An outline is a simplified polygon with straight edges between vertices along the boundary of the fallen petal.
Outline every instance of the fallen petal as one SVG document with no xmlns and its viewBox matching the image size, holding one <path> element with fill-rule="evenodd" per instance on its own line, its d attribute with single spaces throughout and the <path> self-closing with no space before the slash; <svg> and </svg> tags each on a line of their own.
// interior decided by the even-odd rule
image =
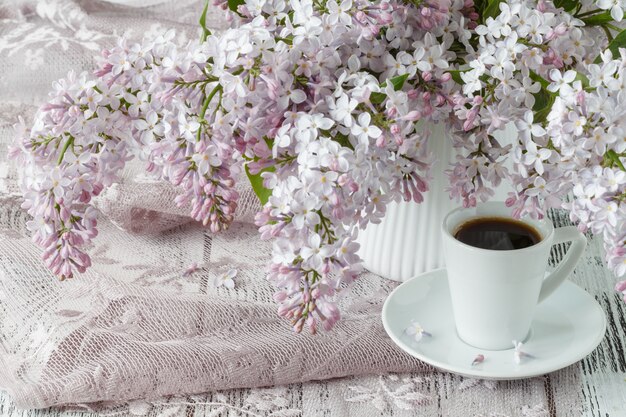
<svg viewBox="0 0 626 417">
<path fill-rule="evenodd" d="M 485 358 L 483 354 L 478 354 L 474 360 L 473 361 L 471 365 L 474 366 L 479 364 L 483 362 Z"/>
</svg>

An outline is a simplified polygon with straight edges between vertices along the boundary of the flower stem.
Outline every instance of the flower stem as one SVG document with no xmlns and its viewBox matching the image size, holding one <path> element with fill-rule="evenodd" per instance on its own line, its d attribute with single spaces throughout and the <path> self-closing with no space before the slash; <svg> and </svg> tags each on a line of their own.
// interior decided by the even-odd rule
<svg viewBox="0 0 626 417">
<path fill-rule="evenodd" d="M 206 98 L 204 101 L 203 106 L 199 115 L 199 120 L 204 120 L 205 115 L 209 105 L 212 100 L 217 93 L 222 91 L 222 87 L 219 83 L 211 92 Z M 202 129 L 200 127 L 198 130 L 197 137 L 197 141 L 200 141 L 201 133 Z"/>
<path fill-rule="evenodd" d="M 201 42 L 202 43 L 206 42 L 207 37 L 212 33 L 207 29 L 206 24 L 206 18 L 208 10 L 209 2 L 209 0 L 205 0 L 205 4 L 201 15 L 199 21 L 199 23 L 202 29 Z"/>
<path fill-rule="evenodd" d="M 61 150 L 57 163 L 57 165 L 60 165 L 63 161 L 63 160 L 65 153 L 69 147 L 73 144 L 74 138 L 73 136 L 70 136 L 66 142 Z"/>
<path fill-rule="evenodd" d="M 608 28 L 617 32 L 621 31 L 621 29 L 617 27 L 616 26 L 609 23 L 607 23 L 604 25 Z"/>
<path fill-rule="evenodd" d="M 622 171 L 626 171 L 626 169 L 620 159 L 620 155 L 618 154 L 613 150 L 609 150 L 606 154 L 610 160 L 618 166 Z"/>
<path fill-rule="evenodd" d="M 600 9 L 597 9 L 593 10 L 573 16 L 579 19 L 583 17 L 584 17 L 604 12 L 605 11 Z"/>
</svg>

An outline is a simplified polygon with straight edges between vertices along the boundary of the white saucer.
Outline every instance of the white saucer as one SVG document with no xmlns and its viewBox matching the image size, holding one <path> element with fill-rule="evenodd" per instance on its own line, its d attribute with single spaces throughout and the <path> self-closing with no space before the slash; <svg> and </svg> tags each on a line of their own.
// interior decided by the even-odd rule
<svg viewBox="0 0 626 417">
<path fill-rule="evenodd" d="M 389 336 L 398 346 L 411 355 L 440 369 L 458 374 L 484 379 L 498 379 L 505 380 L 527 378 L 542 375 L 568 366 L 580 360 L 594 350 L 604 337 L 606 324 L 604 312 L 593 298 L 577 285 L 567 281 L 536 308 L 530 335 L 524 343 L 522 351 L 534 356 L 523 358 L 519 365 L 514 362 L 513 345 L 510 350 L 496 351 L 481 350 L 465 343 L 457 336 L 451 306 L 446 269 L 439 269 L 418 276 L 398 286 L 385 301 L 382 312 L 383 325 Z M 417 321 L 430 336 L 424 336 L 419 343 L 404 332 L 412 320 Z M 472 363 L 478 354 L 483 354 L 485 358 L 483 363 L 472 367 Z"/>
</svg>

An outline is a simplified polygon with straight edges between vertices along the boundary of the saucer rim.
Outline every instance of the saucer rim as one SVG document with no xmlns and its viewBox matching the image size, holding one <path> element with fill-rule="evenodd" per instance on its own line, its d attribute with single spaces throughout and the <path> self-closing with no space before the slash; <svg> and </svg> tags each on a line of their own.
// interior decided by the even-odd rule
<svg viewBox="0 0 626 417">
<path fill-rule="evenodd" d="M 478 368 L 474 370 L 460 367 L 434 359 L 429 356 L 420 353 L 410 347 L 390 330 L 390 324 L 387 311 L 394 294 L 406 284 L 427 275 L 442 275 L 433 279 L 442 279 L 447 278 L 447 269 L 443 267 L 419 274 L 403 282 L 388 295 L 383 305 L 381 316 L 384 329 L 395 345 L 408 354 L 422 361 L 443 371 L 452 373 L 466 377 L 494 380 L 515 380 L 536 377 L 562 369 L 578 362 L 595 350 L 605 337 L 607 325 L 606 314 L 594 297 L 581 287 L 569 280 L 564 281 L 562 285 L 572 286 L 574 291 L 582 292 L 582 296 L 587 297 L 590 302 L 599 313 L 602 320 L 602 328 L 590 344 L 590 348 L 583 349 L 580 353 L 563 362 L 559 362 L 547 367 L 545 371 L 518 371 L 511 375 L 502 372 L 486 371 Z M 485 352 L 501 352 L 506 350 L 493 351 L 484 349 Z M 461 340 L 468 348 L 475 348 Z"/>
</svg>

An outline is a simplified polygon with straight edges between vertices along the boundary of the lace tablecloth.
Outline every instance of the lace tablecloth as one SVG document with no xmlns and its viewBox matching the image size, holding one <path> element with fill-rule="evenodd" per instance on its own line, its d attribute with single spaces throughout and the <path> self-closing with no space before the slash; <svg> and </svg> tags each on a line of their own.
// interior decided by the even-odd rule
<svg viewBox="0 0 626 417">
<path fill-rule="evenodd" d="M 379 316 L 383 299 L 397 284 L 365 273 L 342 301 L 346 317 L 335 333 L 313 337 L 292 335 L 274 314 L 269 285 L 263 279 L 262 267 L 269 253 L 268 244 L 260 244 L 253 226 L 241 222 L 225 233 L 213 237 L 192 224 L 184 224 L 175 213 L 158 214 L 144 207 L 133 211 L 132 187 L 146 188 L 130 171 L 120 187 L 99 202 L 115 223 L 124 223 L 126 214 L 136 220 L 135 235 L 124 232 L 104 221 L 100 243 L 92 251 L 95 263 L 93 272 L 67 285 L 48 280 L 24 234 L 25 215 L 17 208 L 14 167 L 6 159 L 6 145 L 11 139 L 11 126 L 19 114 L 28 118 L 45 97 L 52 81 L 70 70 L 91 69 L 91 56 L 123 34 L 137 37 L 169 27 L 176 27 L 181 38 L 197 36 L 196 21 L 202 4 L 199 0 L 149 1 L 153 6 L 138 8 L 115 4 L 122 1 L 66 0 L 0 2 L 0 254 L 3 267 L 25 279 L 0 301 L 0 347 L 4 348 L 0 387 L 5 385 L 2 371 L 11 370 L 23 376 L 21 404 L 73 404 L 50 409 L 20 411 L 7 393 L 0 393 L 0 416 L 144 415 L 149 416 L 383 416 L 593 416 L 626 416 L 626 307 L 612 288 L 615 280 L 604 267 L 600 242 L 592 239 L 584 260 L 570 279 L 585 288 L 599 301 L 609 320 L 607 336 L 595 352 L 577 364 L 542 377 L 512 382 L 479 381 L 436 371 L 397 350 L 384 335 Z M 191 367 L 188 372 L 170 370 L 182 379 L 169 381 L 143 357 L 133 357 L 134 362 L 146 361 L 145 374 L 114 374 L 112 364 L 121 364 L 119 369 L 140 369 L 123 356 L 107 356 L 97 338 L 119 334 L 119 343 L 107 353 L 141 352 L 141 346 L 156 346 L 153 358 L 164 358 L 175 340 L 153 339 L 162 322 L 147 312 L 161 311 L 158 306 L 139 304 L 116 298 L 116 294 L 132 295 L 139 301 L 145 292 L 157 291 L 180 308 L 172 313 L 194 317 L 174 333 L 189 335 L 181 362 L 202 364 L 207 368 Z M 47 358 L 64 370 L 81 369 L 81 374 L 46 368 L 17 369 L 11 354 L 36 358 Z M 230 268 L 238 269 L 235 289 L 213 288 L 212 280 Z M 33 351 L 13 352 L 1 343 L 18 333 L 33 345 Z M 17 294 L 40 293 L 45 287 L 55 311 L 42 311 L 38 298 L 20 299 Z M 164 221 L 164 232 L 154 235 L 141 235 L 141 222 Z M 158 397 L 158 393 L 195 392 L 200 387 L 234 388 L 201 394 Z M 37 317 L 58 317 L 65 327 L 37 328 Z M 9 312 L 20 303 L 24 305 L 23 322 L 15 323 Z M 191 262 L 199 262 L 201 270 L 187 277 L 181 276 Z M 146 392 L 152 380 L 155 390 L 149 399 L 137 399 L 133 392 Z M 63 339 L 64 350 L 42 353 L 42 349 Z M 214 9 L 208 21 L 216 28 L 223 21 Z M 556 225 L 567 224 L 566 216 L 554 213 Z M 106 358 L 104 369 L 87 358 Z M 20 281 L 3 281 L 5 292 Z M 126 305 L 141 305 L 143 309 L 121 308 Z M 194 345 L 201 354 L 194 363 Z M 19 272 L 26 265 L 30 275 Z"/>
<path fill-rule="evenodd" d="M 384 341 L 379 316 L 382 299 L 396 285 L 369 273 L 362 276 L 346 302 L 352 318 L 365 325 L 365 337 L 346 338 L 344 333 L 320 336 L 322 344 L 337 336 L 349 342 L 335 350 L 328 360 L 321 362 L 332 369 L 350 366 L 363 375 L 291 384 L 267 388 L 246 388 L 217 391 L 204 394 L 122 402 L 111 405 L 99 403 L 41 410 L 18 410 L 7 393 L 0 394 L 0 416 L 91 416 L 96 409 L 99 415 L 139 416 L 360 416 L 483 416 L 487 417 L 624 416 L 626 400 L 626 363 L 624 355 L 626 307 L 612 289 L 613 278 L 604 269 L 599 241 L 592 239 L 584 261 L 570 278 L 594 295 L 606 313 L 609 323 L 607 336 L 598 349 L 582 361 L 555 373 L 522 381 L 499 382 L 470 379 L 440 372 L 418 363 L 398 350 L 385 364 L 368 363 L 372 368 L 354 365 L 364 354 L 364 348 L 390 350 L 389 340 Z M 120 268 L 128 272 L 123 279 L 145 287 L 159 286 L 173 293 L 204 291 L 210 297 L 227 290 L 211 288 L 210 279 L 225 266 L 240 268 L 235 289 L 220 297 L 231 302 L 230 307 L 212 305 L 211 314 L 219 308 L 231 308 L 234 314 L 242 314 L 250 298 L 264 298 L 262 274 L 250 275 L 244 264 L 247 250 L 254 246 L 262 257 L 268 248 L 259 247 L 255 230 L 250 225 L 240 224 L 227 233 L 213 237 L 197 232 L 207 242 L 199 246 L 210 249 L 207 271 L 182 280 L 180 273 L 185 266 L 154 260 L 164 253 L 158 250 L 164 239 L 181 238 L 193 247 L 194 226 L 187 226 L 161 236 L 134 236 L 131 243 L 141 251 L 155 251 L 157 256 L 134 264 L 118 265 L 118 261 L 124 258 L 111 247 L 101 247 L 96 250 L 96 268 L 103 271 Z M 127 331 L 140 320 L 134 314 L 125 314 L 111 331 Z M 20 214 L 3 210 L 0 220 L 4 225 L 20 220 Z M 72 301 L 62 310 L 70 319 L 84 313 Z M 102 232 L 118 240 L 129 238 L 124 233 L 110 226 Z M 329 370 L 314 368 L 304 379 L 317 379 L 329 374 Z M 93 376 L 96 387 L 107 387 L 107 377 Z M 380 372 L 383 368 L 414 370 L 400 373 Z M 566 217 L 555 215 L 555 224 L 567 223 Z M 265 319 L 274 311 L 266 300 Z M 68 391 L 85 391 L 87 387 L 76 385 Z M 214 343 L 229 343 L 227 335 Z M 277 361 L 267 356 L 262 363 Z M 206 369 L 207 374 L 222 371 Z M 381 352 L 372 351 L 371 356 L 376 357 Z M 9 238 L 20 240 L 19 233 Z M 240 319 L 249 321 L 254 319 L 248 316 Z M 345 323 L 347 328 L 359 324 Z M 367 375 L 373 368 L 377 374 Z M 146 383 L 138 377 L 137 384 Z M 83 382 L 91 385 L 92 379 Z M 264 353 L 271 355 L 271 348 Z"/>
</svg>

